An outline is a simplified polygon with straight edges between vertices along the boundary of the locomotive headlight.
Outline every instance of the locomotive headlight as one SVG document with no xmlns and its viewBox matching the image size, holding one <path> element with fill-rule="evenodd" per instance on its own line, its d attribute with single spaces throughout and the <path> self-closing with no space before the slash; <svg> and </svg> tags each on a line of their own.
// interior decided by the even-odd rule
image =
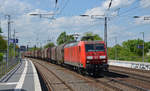
<svg viewBox="0 0 150 91">
<path fill-rule="evenodd" d="M 106 60 L 102 60 L 102 62 L 106 62 Z"/>
<path fill-rule="evenodd" d="M 91 62 L 87 60 L 87 63 L 89 63 Z"/>
<path fill-rule="evenodd" d="M 87 59 L 93 59 L 93 56 L 87 56 Z"/>
<path fill-rule="evenodd" d="M 106 59 L 106 56 L 100 56 L 100 59 Z"/>
</svg>

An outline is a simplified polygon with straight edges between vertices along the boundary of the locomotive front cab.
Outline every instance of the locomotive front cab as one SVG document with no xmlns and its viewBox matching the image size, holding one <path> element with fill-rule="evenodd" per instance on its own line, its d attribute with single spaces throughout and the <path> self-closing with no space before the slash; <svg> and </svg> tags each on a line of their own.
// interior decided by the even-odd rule
<svg viewBox="0 0 150 91">
<path fill-rule="evenodd" d="M 92 43 L 85 43 L 86 58 L 86 66 L 87 70 L 91 72 L 95 72 L 104 70 L 108 70 L 107 55 L 106 47 L 105 46 L 104 42 L 94 42 Z"/>
</svg>

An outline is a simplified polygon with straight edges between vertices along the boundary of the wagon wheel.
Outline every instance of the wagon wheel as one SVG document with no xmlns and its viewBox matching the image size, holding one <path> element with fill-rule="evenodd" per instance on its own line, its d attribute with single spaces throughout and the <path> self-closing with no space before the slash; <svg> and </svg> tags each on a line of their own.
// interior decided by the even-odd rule
<svg viewBox="0 0 150 91">
<path fill-rule="evenodd" d="M 78 69 L 78 73 L 81 74 L 82 74 L 82 72 L 79 66 Z"/>
<path fill-rule="evenodd" d="M 100 73 L 95 71 L 94 73 L 93 71 L 93 76 L 96 77 L 100 76 Z"/>
<path fill-rule="evenodd" d="M 79 67 L 78 68 L 78 73 L 82 75 L 85 75 L 86 73 L 84 70 Z"/>
</svg>

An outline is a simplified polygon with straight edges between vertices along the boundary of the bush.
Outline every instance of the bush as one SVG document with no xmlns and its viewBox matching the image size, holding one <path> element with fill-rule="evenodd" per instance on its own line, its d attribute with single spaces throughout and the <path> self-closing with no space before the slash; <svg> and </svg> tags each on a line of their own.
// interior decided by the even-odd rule
<svg viewBox="0 0 150 91">
<path fill-rule="evenodd" d="M 3 60 L 3 55 L 4 54 L 0 53 L 0 62 L 4 61 Z"/>
<path fill-rule="evenodd" d="M 147 57 L 147 62 L 150 62 L 150 56 Z"/>
<path fill-rule="evenodd" d="M 150 59 L 148 59 L 148 62 L 150 62 Z"/>
</svg>

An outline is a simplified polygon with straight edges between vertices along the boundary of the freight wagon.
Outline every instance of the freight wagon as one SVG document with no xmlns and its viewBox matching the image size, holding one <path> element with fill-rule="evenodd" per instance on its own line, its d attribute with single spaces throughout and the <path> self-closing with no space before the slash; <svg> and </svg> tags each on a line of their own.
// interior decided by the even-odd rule
<svg viewBox="0 0 150 91">
<path fill-rule="evenodd" d="M 80 72 L 81 73 L 85 73 L 85 72 L 89 73 L 98 74 L 103 71 L 108 71 L 108 60 L 106 47 L 104 41 L 78 41 L 80 42 L 75 42 L 64 44 L 50 48 L 43 49 L 41 50 L 33 51 L 25 53 L 27 57 L 38 58 L 49 61 L 49 62 L 56 63 L 62 65 L 69 65 Z"/>
</svg>

